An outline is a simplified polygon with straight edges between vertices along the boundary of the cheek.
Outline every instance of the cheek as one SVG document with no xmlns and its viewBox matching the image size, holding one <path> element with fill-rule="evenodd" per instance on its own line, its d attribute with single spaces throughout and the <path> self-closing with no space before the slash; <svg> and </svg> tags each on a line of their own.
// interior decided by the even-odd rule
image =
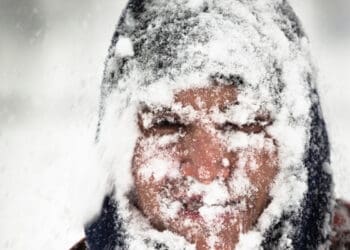
<svg viewBox="0 0 350 250">
<path fill-rule="evenodd" d="M 177 178 L 180 176 L 179 167 L 180 164 L 176 152 L 176 145 L 156 146 L 151 144 L 145 140 L 139 139 L 135 147 L 132 163 L 132 174 L 134 179 L 136 190 L 140 200 L 145 200 L 150 199 L 154 204 L 157 200 L 157 196 L 160 192 L 167 178 Z"/>
<path fill-rule="evenodd" d="M 134 150 L 134 154 L 133 165 L 140 166 L 147 162 L 151 161 L 152 159 L 159 158 L 166 158 L 174 160 L 178 158 L 180 148 L 180 143 L 176 142 L 166 143 L 160 143 L 161 140 L 158 138 L 149 137 L 151 138 L 139 138 L 137 142 Z"/>
<path fill-rule="evenodd" d="M 142 173 L 144 166 L 147 162 L 147 161 L 142 153 L 145 150 L 139 145 L 135 146 L 135 151 L 132 163 L 132 173 L 134 180 L 136 194 L 137 200 L 137 204 L 140 209 L 144 214 L 150 218 L 154 218 L 159 212 L 159 208 L 157 200 L 158 200 L 157 195 L 160 191 L 160 185 L 155 180 L 153 176 L 146 178 L 145 174 L 148 173 Z"/>
<path fill-rule="evenodd" d="M 263 149 L 257 149 L 252 151 L 248 153 L 248 160 L 245 167 L 247 175 L 251 182 L 262 194 L 266 194 L 269 190 L 270 185 L 273 183 L 274 179 L 278 172 L 278 164 L 277 149 L 275 148 L 271 150 Z"/>
</svg>

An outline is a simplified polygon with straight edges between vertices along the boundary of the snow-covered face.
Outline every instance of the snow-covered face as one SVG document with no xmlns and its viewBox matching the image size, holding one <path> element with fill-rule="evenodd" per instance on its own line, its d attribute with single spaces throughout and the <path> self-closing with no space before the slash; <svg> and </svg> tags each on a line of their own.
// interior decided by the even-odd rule
<svg viewBox="0 0 350 250">
<path fill-rule="evenodd" d="M 141 135 L 136 143 L 132 165 L 137 197 L 137 206 L 157 230 L 169 230 L 184 237 L 190 242 L 195 244 L 197 249 L 232 249 L 238 241 L 239 233 L 246 232 L 256 223 L 257 219 L 269 202 L 269 189 L 278 171 L 277 143 L 265 130 L 273 123 L 269 114 L 262 112 L 252 112 L 248 115 L 242 113 L 244 104 L 238 101 L 239 92 L 234 86 L 214 85 L 215 86 L 182 90 L 174 93 L 174 103 L 171 107 L 143 106 L 139 109 L 138 122 Z"/>
</svg>

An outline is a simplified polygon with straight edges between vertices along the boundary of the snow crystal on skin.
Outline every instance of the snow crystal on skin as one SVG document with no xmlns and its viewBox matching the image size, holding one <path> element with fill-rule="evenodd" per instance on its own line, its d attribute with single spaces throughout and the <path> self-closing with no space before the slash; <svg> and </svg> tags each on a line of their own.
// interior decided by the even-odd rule
<svg viewBox="0 0 350 250">
<path fill-rule="evenodd" d="M 208 241 L 210 249 L 215 249 L 215 245 L 218 241 L 218 236 L 212 233 L 211 232 L 209 238 L 208 236 Z"/>
<path fill-rule="evenodd" d="M 189 189 L 187 192 L 188 197 L 191 197 L 192 195 L 196 195 L 198 194 L 203 195 L 203 203 L 210 206 L 210 205 L 221 204 L 225 204 L 225 202 L 229 200 L 230 196 L 228 192 L 227 188 L 224 182 L 217 180 L 214 181 L 209 184 L 204 184 L 194 179 L 193 180 L 192 185 L 190 185 Z"/>
<path fill-rule="evenodd" d="M 230 166 L 230 162 L 227 158 L 223 158 L 222 161 L 222 162 L 223 167 L 227 167 L 226 168 Z"/>
<path fill-rule="evenodd" d="M 259 166 L 256 160 L 256 158 L 254 154 L 250 151 L 241 151 L 239 152 L 238 153 L 238 162 L 237 160 L 236 165 L 239 169 L 243 169 L 248 168 L 253 171 L 258 169 Z"/>
<path fill-rule="evenodd" d="M 121 57 L 134 56 L 133 44 L 132 43 L 130 39 L 126 37 L 120 36 L 116 45 L 115 46 L 115 53 L 116 55 Z"/>
<path fill-rule="evenodd" d="M 158 197 L 158 198 L 160 201 L 161 206 L 159 207 L 163 217 L 173 219 L 178 215 L 178 213 L 183 206 L 179 201 L 171 201 L 166 198 L 164 198 Z"/>
<path fill-rule="evenodd" d="M 231 191 L 232 189 L 233 197 L 248 196 L 250 195 L 251 191 L 255 191 L 253 190 L 257 188 L 253 185 L 252 185 L 248 177 L 247 176 L 245 171 L 241 168 L 240 168 L 235 171 L 231 179 L 228 184 L 230 184 L 229 185 Z"/>
<path fill-rule="evenodd" d="M 246 124 L 252 121 L 253 121 L 252 117 L 256 117 L 254 113 L 247 110 L 243 110 L 245 111 L 244 113 L 240 112 L 240 109 L 243 109 L 232 105 L 223 112 L 217 107 L 211 109 L 210 118 L 215 122 L 219 124 L 223 124 L 226 122 L 230 122 L 234 124 L 241 125 Z"/>
<path fill-rule="evenodd" d="M 176 133 L 168 135 L 163 135 L 158 138 L 156 142 L 157 142 L 157 146 L 161 146 L 160 147 L 170 144 L 172 144 L 178 142 L 180 135 L 180 133 Z"/>
<path fill-rule="evenodd" d="M 232 151 L 236 151 L 238 149 L 247 148 L 251 148 L 262 149 L 265 145 L 265 141 L 267 140 L 264 135 L 264 134 L 261 133 L 257 134 L 248 134 L 244 132 L 238 131 L 236 132 L 229 132 L 225 133 L 228 149 Z"/>
<path fill-rule="evenodd" d="M 249 164 L 248 166 L 250 170 L 254 171 L 258 169 L 259 166 L 256 161 L 256 158 L 252 158 L 251 160 L 250 158 Z"/>
<path fill-rule="evenodd" d="M 163 179 L 165 176 L 173 178 L 178 177 L 180 173 L 178 170 L 179 168 L 178 164 L 170 160 L 166 159 L 162 159 L 154 158 L 156 159 L 152 159 L 145 164 L 140 167 L 138 171 L 139 175 L 146 180 L 148 180 L 152 177 L 153 177 L 155 181 L 159 181 Z"/>
<path fill-rule="evenodd" d="M 171 144 L 178 142 L 179 139 L 182 135 L 179 133 L 175 133 L 173 134 L 159 135 L 151 136 L 147 138 L 146 138 L 140 142 L 141 144 L 140 146 L 144 149 L 143 153 L 145 159 L 150 159 L 155 157 L 156 156 L 165 158 L 167 156 L 163 155 L 159 155 L 160 153 L 159 149 L 163 148 Z"/>
<path fill-rule="evenodd" d="M 196 97 L 195 102 L 196 105 L 201 109 L 205 108 L 204 107 L 204 102 L 200 97 Z"/>
<path fill-rule="evenodd" d="M 227 207 L 221 206 L 208 206 L 204 205 L 198 210 L 205 222 L 211 224 L 216 223 L 220 215 L 222 215 L 226 213 L 230 213 L 234 212 L 234 208 L 233 210 L 231 206 L 225 206 Z M 222 227 L 224 226 L 223 224 Z"/>
<path fill-rule="evenodd" d="M 239 152 L 238 155 L 238 161 L 236 162 L 236 166 L 240 169 L 244 169 L 244 168 L 247 164 L 248 160 L 248 156 L 247 153 L 243 152 Z"/>
</svg>

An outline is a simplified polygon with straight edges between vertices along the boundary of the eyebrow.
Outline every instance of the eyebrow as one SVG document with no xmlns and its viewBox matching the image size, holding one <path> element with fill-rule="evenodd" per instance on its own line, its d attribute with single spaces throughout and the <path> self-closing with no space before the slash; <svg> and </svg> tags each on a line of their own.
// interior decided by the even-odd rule
<svg viewBox="0 0 350 250">
<path fill-rule="evenodd" d="M 142 114 L 151 113 L 156 115 L 157 114 L 176 114 L 178 113 L 171 108 L 172 107 L 166 106 L 151 106 L 144 104 L 143 103 L 141 110 L 138 112 Z"/>
<path fill-rule="evenodd" d="M 180 113 L 176 110 L 175 110 L 170 106 L 161 106 L 142 104 L 142 106 L 139 112 L 137 113 L 142 114 L 152 113 L 154 115 L 172 115 L 181 117 L 181 113 Z M 217 106 L 220 112 L 225 113 L 225 111 L 234 105 L 235 106 L 241 104 L 237 101 L 236 101 L 232 103 L 226 103 L 223 105 Z"/>
<path fill-rule="evenodd" d="M 237 74 L 231 74 L 225 75 L 221 73 L 217 72 L 218 73 L 212 74 L 209 77 L 209 79 L 213 82 L 214 86 L 217 85 L 221 84 L 226 85 L 232 85 L 236 87 L 238 87 L 246 84 L 245 83 L 243 77 Z"/>
<path fill-rule="evenodd" d="M 181 115 L 177 112 L 173 110 L 169 107 L 163 106 L 158 107 L 154 110 L 149 106 L 144 106 L 138 113 L 137 117 L 138 117 L 139 122 L 143 122 L 146 118 L 142 116 L 147 114 L 151 115 L 151 120 L 150 122 L 152 123 L 159 119 L 160 118 L 165 118 L 177 120 L 181 120 Z"/>
</svg>

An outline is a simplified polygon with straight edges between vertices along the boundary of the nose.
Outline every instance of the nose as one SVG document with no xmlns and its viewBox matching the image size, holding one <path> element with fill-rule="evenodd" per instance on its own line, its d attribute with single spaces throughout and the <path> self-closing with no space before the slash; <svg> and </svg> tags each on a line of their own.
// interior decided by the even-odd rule
<svg viewBox="0 0 350 250">
<path fill-rule="evenodd" d="M 225 166 L 223 163 L 225 148 L 217 136 L 213 134 L 205 128 L 201 126 L 196 126 L 185 136 L 184 141 L 184 147 L 187 154 L 184 158 L 185 159 L 181 165 L 181 169 L 183 176 L 188 176 L 192 177 L 205 184 L 209 184 L 217 177 L 222 177 L 226 179 L 230 173 L 229 167 Z"/>
</svg>

